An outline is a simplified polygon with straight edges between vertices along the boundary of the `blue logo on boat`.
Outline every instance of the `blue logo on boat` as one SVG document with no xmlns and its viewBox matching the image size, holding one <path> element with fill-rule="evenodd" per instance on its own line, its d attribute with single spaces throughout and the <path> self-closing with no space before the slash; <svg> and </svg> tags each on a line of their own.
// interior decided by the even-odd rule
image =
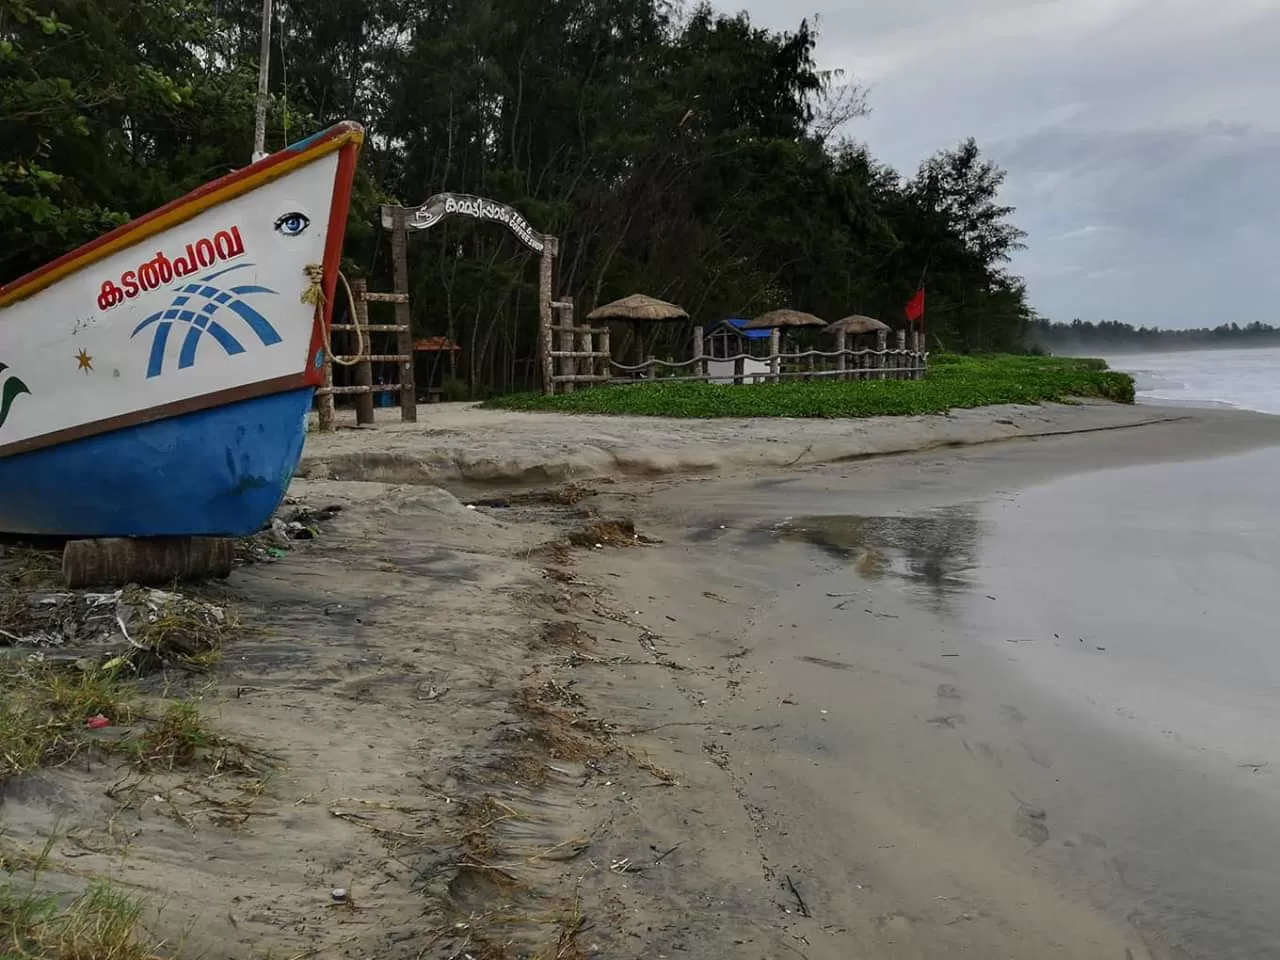
<svg viewBox="0 0 1280 960">
<path fill-rule="evenodd" d="M 212 284 L 215 279 L 255 265 L 243 263 L 204 276 L 175 289 L 175 295 L 169 307 L 151 315 L 138 324 L 131 337 L 154 325 L 154 330 L 147 372 L 147 379 L 159 376 L 163 371 L 167 344 L 173 326 L 178 322 L 188 325 L 178 356 L 178 369 L 185 369 L 195 365 L 197 348 L 206 335 L 220 345 L 228 357 L 246 352 L 242 342 L 214 317 L 222 308 L 236 315 L 264 347 L 281 342 L 282 338 L 266 318 L 243 298 L 252 295 L 277 295 L 276 291 L 254 283 L 223 288 Z"/>
</svg>

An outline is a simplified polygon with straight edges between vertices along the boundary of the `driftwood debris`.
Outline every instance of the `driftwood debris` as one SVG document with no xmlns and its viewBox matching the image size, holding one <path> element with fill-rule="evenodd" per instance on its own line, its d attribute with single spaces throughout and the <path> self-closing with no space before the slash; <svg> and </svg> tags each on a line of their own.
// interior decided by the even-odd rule
<svg viewBox="0 0 1280 960">
<path fill-rule="evenodd" d="M 235 541 L 227 538 L 196 537 L 190 538 L 107 538 L 68 541 L 63 548 L 62 575 L 68 588 L 117 587 L 129 584 L 158 585 L 180 580 L 226 578 L 231 572 L 235 557 Z"/>
</svg>

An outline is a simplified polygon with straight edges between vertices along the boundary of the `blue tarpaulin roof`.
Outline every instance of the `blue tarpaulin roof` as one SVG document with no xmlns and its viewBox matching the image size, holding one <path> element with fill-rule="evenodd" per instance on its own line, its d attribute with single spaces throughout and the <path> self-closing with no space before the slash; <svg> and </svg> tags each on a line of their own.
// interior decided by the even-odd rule
<svg viewBox="0 0 1280 960">
<path fill-rule="evenodd" d="M 767 339 L 770 335 L 769 329 L 743 329 L 748 322 L 746 319 L 732 318 L 725 321 L 739 331 L 741 335 L 748 339 Z"/>
</svg>

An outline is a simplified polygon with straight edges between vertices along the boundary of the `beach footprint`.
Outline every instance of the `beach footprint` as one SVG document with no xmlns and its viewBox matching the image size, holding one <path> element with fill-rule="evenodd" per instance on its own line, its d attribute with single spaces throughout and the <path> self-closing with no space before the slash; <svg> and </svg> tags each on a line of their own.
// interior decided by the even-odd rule
<svg viewBox="0 0 1280 960">
<path fill-rule="evenodd" d="M 1049 839 L 1049 831 L 1047 825 L 1047 811 L 1043 808 L 1033 806 L 1020 802 L 1014 818 L 1015 833 L 1039 847 Z"/>
<path fill-rule="evenodd" d="M 1001 723 L 1007 726 L 1021 726 L 1026 720 L 1026 716 L 1015 706 L 1008 704 L 1001 704 L 999 708 L 999 717 Z"/>
<path fill-rule="evenodd" d="M 989 762 L 998 767 L 1002 767 L 1002 760 L 993 746 L 985 741 L 977 741 L 972 744 L 962 738 L 962 746 L 975 760 Z"/>
<path fill-rule="evenodd" d="M 938 684 L 935 690 L 936 707 L 939 711 L 938 715 L 929 718 L 925 721 L 932 726 L 945 729 L 954 729 L 965 722 L 965 717 L 955 709 L 963 702 L 963 696 L 954 684 Z"/>
</svg>

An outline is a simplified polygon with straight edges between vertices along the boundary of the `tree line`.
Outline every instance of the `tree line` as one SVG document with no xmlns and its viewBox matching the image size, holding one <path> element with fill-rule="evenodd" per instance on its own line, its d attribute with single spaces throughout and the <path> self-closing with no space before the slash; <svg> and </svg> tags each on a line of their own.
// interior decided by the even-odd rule
<svg viewBox="0 0 1280 960">
<path fill-rule="evenodd" d="M 1028 329 L 1028 343 L 1031 347 L 1055 353 L 1166 351 L 1215 348 L 1280 347 L 1280 329 L 1258 321 L 1242 326 L 1234 323 L 1202 328 L 1170 329 L 1140 326 L 1114 321 L 1093 322 L 1076 319 L 1070 323 L 1056 323 L 1037 318 Z"/>
<path fill-rule="evenodd" d="M 893 170 L 849 135 L 868 108 L 864 90 L 841 74 L 816 68 L 814 28 L 804 20 L 784 33 L 760 29 L 746 17 L 654 0 L 471 0 L 277 0 L 272 48 L 267 147 L 277 149 L 340 119 L 357 119 L 367 130 L 347 238 L 344 268 L 381 290 L 391 288 L 388 238 L 376 224 L 379 203 L 415 204 L 440 191 L 476 194 L 511 204 L 539 230 L 562 238 L 556 292 L 573 296 L 580 311 L 637 291 L 679 303 L 704 324 L 788 305 L 832 320 L 856 311 L 902 326 L 904 304 L 924 281 L 930 345 L 965 351 L 1019 350 L 1034 319 L 1024 284 L 1007 267 L 1024 238 L 999 196 L 1004 174 L 969 140 L 941 151 L 908 174 Z M 252 146 L 261 18 L 260 0 L 0 0 L 0 281 L 6 281 L 249 160 Z M 414 333 L 448 336 L 460 344 L 456 374 L 475 394 L 530 388 L 535 383 L 537 268 L 531 253 L 493 224 L 451 220 L 410 239 Z"/>
</svg>

